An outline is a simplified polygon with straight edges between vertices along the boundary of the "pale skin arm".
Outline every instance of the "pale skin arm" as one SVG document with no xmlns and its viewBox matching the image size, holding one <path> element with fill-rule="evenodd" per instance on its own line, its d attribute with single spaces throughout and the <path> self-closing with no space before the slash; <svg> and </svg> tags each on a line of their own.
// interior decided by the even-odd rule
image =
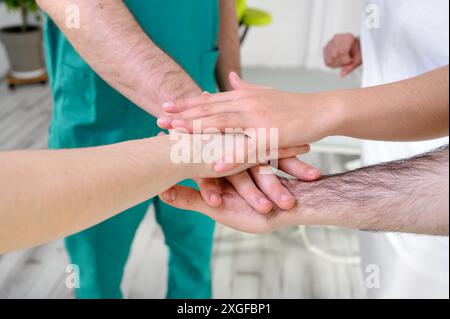
<svg viewBox="0 0 450 319">
<path fill-rule="evenodd" d="M 182 163 L 173 158 L 174 146 L 183 147 L 192 154 L 204 154 L 205 147 L 216 149 L 223 148 L 225 139 L 240 139 L 246 148 L 245 137 L 222 136 L 214 135 L 205 136 L 198 142 L 193 135 L 184 135 L 185 139 L 175 139 L 165 136 L 133 141 L 107 146 L 85 149 L 46 151 L 20 151 L 0 153 L 0 184 L 3 188 L 0 192 L 0 254 L 42 243 L 78 232 L 103 221 L 160 193 L 178 182 L 190 178 L 217 178 L 223 176 L 212 171 L 212 162 L 202 157 L 197 163 L 188 158 Z M 281 156 L 291 157 L 304 151 L 303 147 L 282 151 Z M 255 165 L 256 164 L 243 164 L 231 174 L 236 174 Z"/>
<path fill-rule="evenodd" d="M 170 119 L 171 127 L 191 130 L 193 121 L 199 119 L 203 129 L 213 127 L 224 129 L 229 127 L 250 128 L 279 128 L 280 144 L 283 147 L 315 142 L 327 136 L 341 135 L 364 139 L 395 141 L 414 141 L 442 137 L 448 135 L 449 123 L 449 97 L 448 93 L 449 77 L 449 67 L 445 66 L 418 77 L 394 83 L 369 88 L 312 94 L 298 94 L 282 92 L 245 83 L 235 74 L 230 74 L 230 80 L 236 91 L 180 101 L 165 111 L 173 114 L 166 116 Z"/>
<path fill-rule="evenodd" d="M 0 253 L 17 250 L 72 234 L 92 226 L 152 197 L 168 187 L 198 172 L 198 167 L 193 166 L 187 169 L 181 165 L 172 164 L 169 158 L 170 143 L 166 136 L 152 139 L 135 141 L 97 148 L 53 151 L 23 151 L 0 153 L 0 181 L 2 188 L 0 195 Z"/>
<path fill-rule="evenodd" d="M 447 147 L 432 153 L 406 160 L 368 167 L 348 173 L 326 177 L 316 182 L 307 183 L 294 180 L 283 180 L 283 184 L 296 196 L 298 204 L 292 211 L 275 210 L 270 214 L 259 214 L 249 206 L 243 200 L 229 184 L 224 183 L 223 187 L 225 191 L 223 206 L 215 209 L 207 206 L 196 191 L 190 188 L 176 186 L 167 193 L 162 194 L 161 198 L 169 204 L 179 208 L 190 208 L 203 213 L 225 225 L 244 232 L 257 233 L 264 233 L 288 226 L 299 225 L 327 225 L 373 231 L 382 231 L 449 236 L 449 152 Z"/>
<path fill-rule="evenodd" d="M 97 73 L 114 88 L 143 109 L 154 116 L 161 115 L 161 106 L 163 102 L 183 97 L 192 97 L 200 94 L 201 90 L 179 65 L 160 49 L 155 44 L 144 32 L 127 8 L 122 0 L 37 0 L 39 5 L 55 22 L 78 52 Z M 76 4 L 80 11 L 81 24 L 79 29 L 71 29 L 66 26 L 66 6 Z"/>
</svg>

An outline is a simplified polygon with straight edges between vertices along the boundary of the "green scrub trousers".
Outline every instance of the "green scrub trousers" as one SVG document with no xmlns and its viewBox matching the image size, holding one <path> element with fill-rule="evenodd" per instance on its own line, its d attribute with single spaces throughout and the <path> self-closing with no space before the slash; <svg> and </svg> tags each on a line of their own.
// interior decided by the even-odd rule
<svg viewBox="0 0 450 319">
<path fill-rule="evenodd" d="M 120 287 L 124 269 L 137 228 L 152 202 L 155 206 L 157 222 L 161 225 L 169 251 L 168 298 L 211 298 L 211 274 L 210 265 L 212 250 L 214 224 L 212 220 L 198 213 L 176 210 L 155 198 L 131 209 L 97 226 L 66 239 L 66 247 L 72 262 L 80 267 L 80 288 L 75 291 L 78 298 L 122 298 Z M 46 55 L 55 106 L 50 131 L 50 147 L 55 149 L 96 146 L 155 136 L 159 131 L 155 119 L 128 100 L 102 80 L 82 59 L 52 21 L 47 17 L 45 37 Z M 129 0 L 125 3 L 143 29 L 155 43 L 183 67 L 202 89 L 212 92 L 216 90 L 214 71 L 218 55 L 217 46 L 219 15 L 218 0 Z M 193 185 L 193 181 L 185 181 L 185 185 Z"/>
</svg>

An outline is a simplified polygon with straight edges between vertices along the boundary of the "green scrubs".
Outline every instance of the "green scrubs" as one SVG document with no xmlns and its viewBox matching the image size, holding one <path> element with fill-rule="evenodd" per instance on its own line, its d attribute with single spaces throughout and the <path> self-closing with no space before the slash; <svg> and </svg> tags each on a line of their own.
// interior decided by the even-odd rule
<svg viewBox="0 0 450 319">
<path fill-rule="evenodd" d="M 197 213 L 177 210 L 154 198 L 82 233 L 66 238 L 66 246 L 72 262 L 80 267 L 80 288 L 76 292 L 77 298 L 122 298 L 120 287 L 124 269 L 136 230 L 151 203 L 155 205 L 157 222 L 161 225 L 169 251 L 168 298 L 211 298 L 211 275 L 210 266 L 214 224 L 212 220 Z M 47 18 L 45 39 L 47 60 L 55 106 L 50 132 L 50 148 L 89 147 L 154 136 L 159 132 L 155 119 L 128 100 L 102 80 L 82 59 L 52 21 Z M 216 89 L 214 71 L 218 55 L 217 44 L 219 13 L 218 0 L 130 0 L 125 3 L 149 37 L 183 67 L 186 71 L 204 90 L 212 91 Z"/>
</svg>

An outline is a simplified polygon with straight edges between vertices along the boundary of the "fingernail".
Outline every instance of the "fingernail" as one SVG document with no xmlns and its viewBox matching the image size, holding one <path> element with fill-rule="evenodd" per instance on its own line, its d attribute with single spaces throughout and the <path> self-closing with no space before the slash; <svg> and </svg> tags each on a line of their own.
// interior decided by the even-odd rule
<svg viewBox="0 0 450 319">
<path fill-rule="evenodd" d="M 211 94 L 207 91 L 205 91 L 201 93 L 203 94 L 201 95 L 207 95 Z"/>
<path fill-rule="evenodd" d="M 219 173 L 223 171 L 225 168 L 225 162 L 221 161 L 217 162 L 214 166 L 214 171 L 219 172 Z"/>
<path fill-rule="evenodd" d="M 308 169 L 307 174 L 309 175 L 307 176 L 314 177 L 318 175 L 320 175 L 320 171 L 317 169 Z"/>
<path fill-rule="evenodd" d="M 309 145 L 304 145 L 304 152 L 309 152 L 311 150 L 311 146 Z"/>
<path fill-rule="evenodd" d="M 259 203 L 262 205 L 267 205 L 271 204 L 271 202 L 265 198 L 263 197 L 262 196 L 259 200 Z"/>
<path fill-rule="evenodd" d="M 234 72 L 230 72 L 230 76 L 236 79 L 240 78 L 239 77 L 237 73 L 233 71 Z"/>
<path fill-rule="evenodd" d="M 172 189 L 170 190 L 169 190 L 163 193 L 163 197 L 166 201 L 171 202 L 175 201 L 176 199 L 176 191 Z"/>
<path fill-rule="evenodd" d="M 183 120 L 174 120 L 172 123 L 172 127 L 175 128 L 187 128 L 187 122 Z"/>
<path fill-rule="evenodd" d="M 164 103 L 162 107 L 163 107 L 164 110 L 168 111 L 172 109 L 174 109 L 172 108 L 176 105 L 172 102 L 167 102 L 165 103 Z"/>
<path fill-rule="evenodd" d="M 161 117 L 163 118 L 159 118 L 157 121 L 158 126 L 166 126 L 170 125 L 171 120 L 170 119 L 166 117 Z"/>
<path fill-rule="evenodd" d="M 215 203 L 220 202 L 220 197 L 216 194 L 212 194 L 209 199 L 210 199 L 211 202 Z"/>
<path fill-rule="evenodd" d="M 291 201 L 293 198 L 290 196 L 286 194 L 282 194 L 281 197 L 281 201 L 286 202 Z"/>
</svg>

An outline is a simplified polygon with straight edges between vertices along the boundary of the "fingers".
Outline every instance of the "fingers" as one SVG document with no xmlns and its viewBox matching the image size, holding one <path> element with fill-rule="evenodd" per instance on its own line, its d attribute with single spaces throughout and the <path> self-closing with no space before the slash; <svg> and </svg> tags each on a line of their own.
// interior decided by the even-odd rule
<svg viewBox="0 0 450 319">
<path fill-rule="evenodd" d="M 309 153 L 311 149 L 310 145 L 300 145 L 302 146 L 281 149 L 278 151 L 278 155 L 274 158 L 269 158 L 269 160 L 282 159 L 289 158 Z"/>
<path fill-rule="evenodd" d="M 211 207 L 217 207 L 221 206 L 223 202 L 222 199 L 220 189 L 218 185 L 216 184 L 216 180 L 214 179 L 197 179 L 195 180 L 200 190 L 200 193 L 205 202 Z"/>
<path fill-rule="evenodd" d="M 177 100 L 178 101 L 173 101 L 164 103 L 162 107 L 164 112 L 169 113 L 177 113 L 182 112 L 201 105 L 210 104 L 221 102 L 229 101 L 233 101 L 237 99 L 237 95 L 235 91 L 230 92 L 221 93 L 213 94 L 203 94 L 197 97 Z"/>
<path fill-rule="evenodd" d="M 271 87 L 251 84 L 241 79 L 235 72 L 231 72 L 229 76 L 229 80 L 235 91 L 214 94 L 210 94 L 207 92 L 203 92 L 200 96 L 192 98 L 182 99 L 175 101 L 171 101 L 164 103 L 162 107 L 164 112 L 169 113 L 178 113 L 183 112 L 201 105 L 209 105 L 215 103 L 236 101 L 241 97 L 240 93 L 244 90 L 264 90 L 271 89 Z"/>
<path fill-rule="evenodd" d="M 279 169 L 286 173 L 291 175 L 303 181 L 315 181 L 321 177 L 321 171 L 313 167 L 312 166 L 301 161 L 296 157 L 291 158 L 283 159 L 279 161 Z"/>
<path fill-rule="evenodd" d="M 273 206 L 271 202 L 258 188 L 247 171 L 228 177 L 227 179 L 230 183 L 240 195 L 250 206 L 258 212 L 264 214 L 268 213 L 272 210 Z"/>
<path fill-rule="evenodd" d="M 198 126 L 199 132 L 195 131 L 195 133 L 201 133 L 212 129 L 217 130 L 224 133 L 227 128 L 240 127 L 245 123 L 245 117 L 238 113 L 221 113 L 223 114 L 214 115 L 202 118 L 198 122 L 190 119 L 173 119 L 169 117 L 160 118 L 157 123 L 160 128 L 169 129 L 173 128 L 178 130 L 185 131 L 190 133 L 194 133 L 194 127 Z"/>
<path fill-rule="evenodd" d="M 304 145 L 296 147 L 289 148 L 285 148 L 278 150 L 271 150 L 268 155 L 264 152 L 263 152 L 255 146 L 253 150 L 257 153 L 248 155 L 251 151 L 247 143 L 245 146 L 244 155 L 242 159 L 248 161 L 253 160 L 248 164 L 260 164 L 267 163 L 268 161 L 280 159 L 289 158 L 308 153 L 310 150 L 310 145 Z M 226 155 L 224 158 L 216 162 L 214 166 L 215 173 L 225 174 L 223 173 L 231 172 L 238 168 L 243 164 L 241 160 L 239 160 L 235 149 L 235 153 Z M 263 153 L 263 157 L 258 156 Z"/>
<path fill-rule="evenodd" d="M 253 90 L 260 89 L 271 89 L 271 87 L 265 86 L 261 86 L 253 84 L 252 84 L 241 79 L 241 78 L 237 73 L 233 72 L 232 71 L 229 75 L 229 80 L 231 85 L 234 90 L 240 90 L 249 89 Z"/>
<path fill-rule="evenodd" d="M 352 34 L 338 34 L 329 42 L 324 49 L 324 60 L 326 65 L 332 68 L 336 68 L 346 66 L 353 63 L 354 61 L 351 51 L 356 39 Z"/>
<path fill-rule="evenodd" d="M 201 120 L 204 118 L 212 116 L 221 114 L 234 113 L 238 113 L 243 110 L 244 105 L 241 103 L 235 103 L 234 101 L 224 102 L 226 103 L 221 102 L 201 105 L 176 114 L 169 114 L 165 116 L 158 119 L 158 124 L 165 122 L 165 126 L 170 122 L 173 127 L 173 120 L 184 120 L 189 121 L 197 119 Z"/>
<path fill-rule="evenodd" d="M 275 174 L 260 173 L 262 168 L 264 167 L 258 166 L 260 167 L 255 167 L 249 170 L 250 174 L 254 181 L 261 191 L 269 197 L 279 208 L 284 210 L 288 210 L 294 207 L 296 200 L 291 194 L 281 183 Z M 271 167 L 266 166 L 267 169 Z"/>
<path fill-rule="evenodd" d="M 358 65 L 360 64 L 354 63 L 352 65 L 346 66 L 341 69 L 340 74 L 341 77 L 345 77 L 350 74 L 356 69 L 360 66 Z"/>
<path fill-rule="evenodd" d="M 352 48 L 351 53 L 353 60 L 351 64 L 343 67 L 340 73 L 341 77 L 345 77 L 351 73 L 360 66 L 362 65 L 362 61 L 361 50 L 360 46 L 359 41 L 356 41 Z"/>
<path fill-rule="evenodd" d="M 224 113 L 216 115 L 208 116 L 197 121 L 181 119 L 175 119 L 170 121 L 173 129 L 179 130 L 183 132 L 186 131 L 190 133 L 202 133 L 206 130 L 213 130 L 224 133 L 228 129 L 235 127 L 240 127 L 244 125 L 245 121 L 244 116 L 238 113 Z"/>
<path fill-rule="evenodd" d="M 177 185 L 171 188 L 160 195 L 160 199 L 164 202 L 174 207 L 185 210 L 196 211 L 204 214 L 213 218 L 215 210 L 207 205 L 203 200 L 200 192 L 192 188 L 180 186 Z"/>
</svg>

